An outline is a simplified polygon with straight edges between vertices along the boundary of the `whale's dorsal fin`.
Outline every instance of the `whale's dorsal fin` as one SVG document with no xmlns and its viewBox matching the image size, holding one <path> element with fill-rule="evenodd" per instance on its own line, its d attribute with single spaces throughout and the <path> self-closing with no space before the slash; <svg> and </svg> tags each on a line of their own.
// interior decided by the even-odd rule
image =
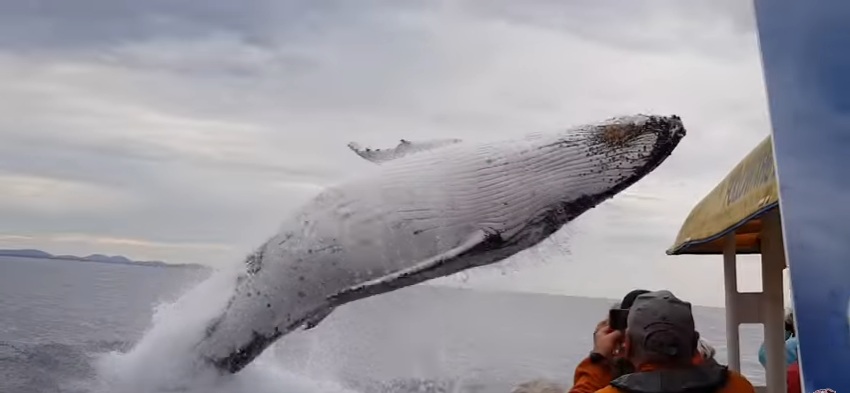
<svg viewBox="0 0 850 393">
<path fill-rule="evenodd" d="M 493 247 L 495 243 L 503 242 L 501 235 L 495 230 L 487 228 L 474 231 L 461 244 L 441 254 L 420 262 L 413 266 L 376 279 L 349 287 L 329 297 L 328 300 L 333 303 L 340 304 L 391 291 L 422 282 L 430 278 L 439 277 L 440 268 L 455 262 L 469 253 L 473 253 Z"/>
<path fill-rule="evenodd" d="M 358 155 L 365 159 L 378 164 L 423 151 L 427 151 L 461 142 L 463 140 L 457 139 L 438 139 L 434 140 L 413 142 L 402 139 L 396 147 L 389 149 L 379 149 L 361 148 L 359 144 L 352 142 L 347 146 Z"/>
</svg>

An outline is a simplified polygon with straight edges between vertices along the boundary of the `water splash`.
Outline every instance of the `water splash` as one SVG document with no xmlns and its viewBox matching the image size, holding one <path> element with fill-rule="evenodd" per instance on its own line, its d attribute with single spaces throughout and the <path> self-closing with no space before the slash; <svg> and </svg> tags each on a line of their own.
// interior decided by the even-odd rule
<svg viewBox="0 0 850 393">
<path fill-rule="evenodd" d="M 188 291 L 175 302 L 156 306 L 150 327 L 139 342 L 128 352 L 112 352 L 100 355 L 96 362 L 97 377 L 91 388 L 93 392 L 156 393 L 174 392 L 199 393 L 203 392 L 216 393 L 267 392 L 310 393 L 314 392 L 331 393 L 353 393 L 333 381 L 320 381 L 285 370 L 276 361 L 272 353 L 266 353 L 237 375 L 221 375 L 199 361 L 192 348 L 201 338 L 208 322 L 223 310 L 234 288 L 236 273 L 235 269 L 216 272 L 208 279 Z"/>
</svg>

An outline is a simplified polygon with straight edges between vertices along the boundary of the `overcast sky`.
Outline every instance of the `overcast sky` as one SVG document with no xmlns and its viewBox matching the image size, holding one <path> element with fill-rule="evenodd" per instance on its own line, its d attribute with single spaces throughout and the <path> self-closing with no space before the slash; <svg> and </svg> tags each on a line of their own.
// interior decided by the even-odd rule
<svg viewBox="0 0 850 393">
<path fill-rule="evenodd" d="M 272 234 L 290 211 L 326 186 L 371 165 L 346 149 L 349 140 L 372 146 L 393 146 L 401 139 L 461 138 L 469 140 L 513 137 L 638 112 L 681 115 L 690 133 L 663 166 L 624 194 L 583 215 L 545 244 L 499 266 L 485 267 L 441 282 L 474 287 L 616 297 L 633 287 L 668 288 L 697 303 L 723 305 L 720 257 L 670 257 L 665 255 L 687 213 L 735 164 L 769 133 L 769 122 L 751 3 L 734 0 L 600 2 L 430 1 L 173 1 L 80 0 L 72 2 L 0 2 L 0 248 L 35 247 L 54 253 L 110 253 L 133 258 L 216 264 L 240 263 L 248 251 Z M 758 269 L 753 263 L 740 276 L 744 289 L 758 289 Z"/>
</svg>

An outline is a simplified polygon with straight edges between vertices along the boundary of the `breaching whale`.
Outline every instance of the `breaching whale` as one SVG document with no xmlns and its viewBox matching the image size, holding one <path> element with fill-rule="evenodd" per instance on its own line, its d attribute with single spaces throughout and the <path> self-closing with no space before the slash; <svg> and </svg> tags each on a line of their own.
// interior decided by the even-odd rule
<svg viewBox="0 0 850 393">
<path fill-rule="evenodd" d="M 679 116 L 636 115 L 616 118 L 551 134 L 534 134 L 518 140 L 474 143 L 453 139 L 419 143 L 403 141 L 397 148 L 386 150 L 362 150 L 355 143 L 348 146 L 362 157 L 376 163 L 375 171 L 324 190 L 283 223 L 279 232 L 246 258 L 247 270 L 238 277 L 235 292 L 221 314 L 210 322 L 201 341 L 195 347 L 199 356 L 224 373 L 237 373 L 280 337 L 299 328 L 310 329 L 343 304 L 473 268 L 495 263 L 541 242 L 571 220 L 638 181 L 665 161 L 686 133 Z"/>
</svg>

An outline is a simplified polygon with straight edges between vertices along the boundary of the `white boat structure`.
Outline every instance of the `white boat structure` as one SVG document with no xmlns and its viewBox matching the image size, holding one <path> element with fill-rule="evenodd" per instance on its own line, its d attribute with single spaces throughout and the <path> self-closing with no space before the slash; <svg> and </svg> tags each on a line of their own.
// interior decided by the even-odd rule
<svg viewBox="0 0 850 393">
<path fill-rule="evenodd" d="M 757 392 L 786 393 L 786 378 L 784 324 L 785 309 L 783 272 L 787 265 L 784 249 L 778 189 L 771 140 L 769 136 L 752 151 L 710 192 L 692 210 L 683 224 L 672 247 L 667 250 L 667 255 L 707 254 L 723 255 L 724 270 L 728 367 L 741 372 L 739 329 L 740 324 L 763 324 L 767 359 L 766 370 L 766 386 L 756 386 Z M 739 254 L 761 254 L 762 292 L 739 292 L 737 282 L 737 258 Z"/>
</svg>

